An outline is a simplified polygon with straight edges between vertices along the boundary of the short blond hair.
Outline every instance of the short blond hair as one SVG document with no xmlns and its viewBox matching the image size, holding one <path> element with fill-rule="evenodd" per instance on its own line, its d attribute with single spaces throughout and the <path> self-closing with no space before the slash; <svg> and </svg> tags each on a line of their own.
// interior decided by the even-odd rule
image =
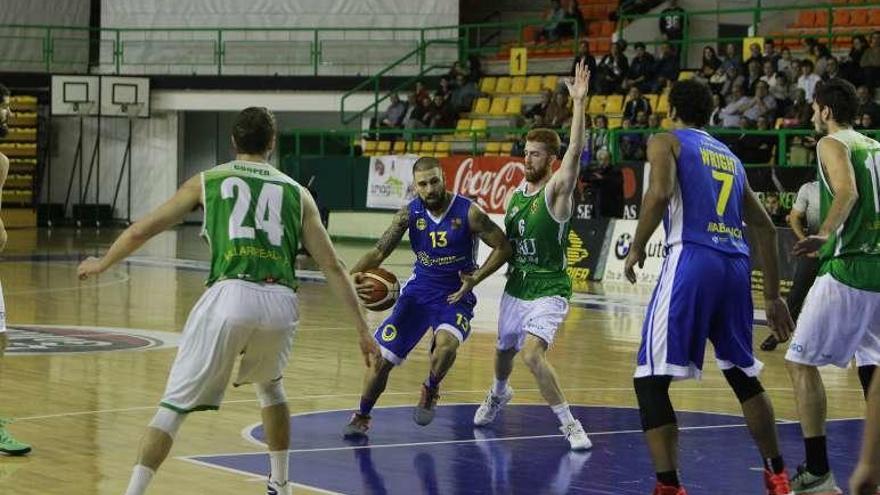
<svg viewBox="0 0 880 495">
<path fill-rule="evenodd" d="M 550 129 L 541 128 L 537 128 L 529 131 L 526 137 L 526 141 L 538 142 L 544 144 L 549 154 L 556 156 L 561 148 L 561 140 L 557 132 Z"/>
</svg>

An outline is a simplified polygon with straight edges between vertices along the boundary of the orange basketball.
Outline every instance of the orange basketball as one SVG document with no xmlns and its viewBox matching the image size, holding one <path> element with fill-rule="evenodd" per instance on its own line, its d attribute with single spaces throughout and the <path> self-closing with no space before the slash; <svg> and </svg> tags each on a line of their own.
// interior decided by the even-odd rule
<svg viewBox="0 0 880 495">
<path fill-rule="evenodd" d="M 365 307 L 373 311 L 383 311 L 393 306 L 399 295 L 400 286 L 395 275 L 384 269 L 380 268 L 373 268 L 362 273 L 362 282 L 366 283 L 371 285 L 371 293 L 366 299 L 362 299 L 362 302 Z"/>
</svg>

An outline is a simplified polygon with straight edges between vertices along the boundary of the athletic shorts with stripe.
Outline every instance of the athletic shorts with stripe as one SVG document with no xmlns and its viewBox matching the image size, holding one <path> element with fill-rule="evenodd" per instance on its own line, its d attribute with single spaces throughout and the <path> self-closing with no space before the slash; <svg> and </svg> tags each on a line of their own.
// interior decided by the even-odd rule
<svg viewBox="0 0 880 495">
<path fill-rule="evenodd" d="M 672 246 L 663 264 L 660 277 L 649 304 L 642 331 L 642 341 L 638 354 L 636 377 L 663 375 L 671 376 L 675 379 L 701 378 L 706 341 L 710 340 L 713 344 L 718 365 L 722 370 L 738 367 L 749 376 L 757 376 L 764 365 L 753 356 L 752 340 L 753 306 L 751 292 L 751 271 L 749 257 L 729 255 L 708 247 L 686 243 Z"/>
</svg>

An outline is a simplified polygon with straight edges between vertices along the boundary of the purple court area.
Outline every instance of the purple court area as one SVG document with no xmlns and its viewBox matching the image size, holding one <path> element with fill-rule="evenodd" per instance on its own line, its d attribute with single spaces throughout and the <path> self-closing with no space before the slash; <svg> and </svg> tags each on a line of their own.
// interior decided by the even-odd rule
<svg viewBox="0 0 880 495">
<path fill-rule="evenodd" d="M 292 416 L 291 479 L 300 484 L 344 494 L 650 494 L 654 483 L 652 467 L 639 425 L 637 409 L 573 406 L 572 411 L 588 429 L 594 447 L 586 453 L 570 453 L 567 442 L 558 434 L 556 417 L 546 405 L 509 405 L 491 427 L 473 428 L 472 420 L 476 404 L 439 406 L 433 424 L 421 428 L 412 421 L 412 407 L 376 408 L 369 441 L 360 443 L 343 440 L 340 431 L 349 419 L 350 411 L 318 412 Z M 679 412 L 682 477 L 690 495 L 757 495 L 764 494 L 760 458 L 741 417 L 709 413 Z M 855 465 L 862 427 L 862 420 L 838 420 L 828 424 L 829 456 L 839 484 L 847 480 Z M 269 468 L 266 453 L 194 456 L 188 459 L 263 477 Z M 803 447 L 799 425 L 785 422 L 779 426 L 783 450 L 791 469 L 803 458 Z M 263 441 L 263 427 L 254 427 L 249 433 L 254 439 Z"/>
</svg>

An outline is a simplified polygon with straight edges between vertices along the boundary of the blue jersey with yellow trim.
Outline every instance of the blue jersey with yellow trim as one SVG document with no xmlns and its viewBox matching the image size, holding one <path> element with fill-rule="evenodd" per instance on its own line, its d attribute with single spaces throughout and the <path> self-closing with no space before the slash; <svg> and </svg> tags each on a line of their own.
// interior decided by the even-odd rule
<svg viewBox="0 0 880 495">
<path fill-rule="evenodd" d="M 727 254 L 749 256 L 749 248 L 743 233 L 743 198 L 747 180 L 744 167 L 738 157 L 725 145 L 704 131 L 697 129 L 679 129 L 672 132 L 678 139 L 681 145 L 677 163 L 677 184 L 664 216 L 667 246 L 685 243 L 692 243 L 709 247 Z"/>
<path fill-rule="evenodd" d="M 477 268 L 476 260 L 477 238 L 470 230 L 468 214 L 472 201 L 461 196 L 454 195 L 445 213 L 439 218 L 435 218 L 428 210 L 422 200 L 418 197 L 409 203 L 409 236 L 412 249 L 416 256 L 414 271 L 415 280 L 428 279 L 433 283 L 457 288 L 461 283 L 458 272 L 471 272 Z"/>
</svg>

